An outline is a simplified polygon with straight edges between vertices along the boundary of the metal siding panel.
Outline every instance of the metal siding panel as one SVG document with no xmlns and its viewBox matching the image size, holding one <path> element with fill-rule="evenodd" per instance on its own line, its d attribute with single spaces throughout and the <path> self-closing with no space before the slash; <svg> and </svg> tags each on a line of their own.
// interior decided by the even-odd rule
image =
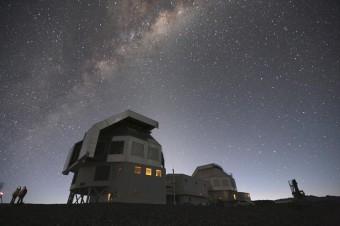
<svg viewBox="0 0 340 226">
<path fill-rule="evenodd" d="M 97 144 L 99 134 L 99 130 L 95 129 L 92 133 L 90 137 L 89 138 L 87 149 L 87 153 L 89 157 L 94 157 L 95 153 L 95 151 Z"/>
<path fill-rule="evenodd" d="M 90 157 L 94 157 L 94 156 L 99 134 L 102 129 L 114 124 L 128 117 L 131 117 L 138 120 L 150 125 L 156 128 L 158 128 L 158 122 L 148 118 L 144 116 L 129 110 L 117 115 L 115 115 L 105 120 L 99 122 L 93 125 L 88 131 L 84 139 L 84 140 L 78 159 L 80 159 L 86 155 Z"/>
<path fill-rule="evenodd" d="M 96 132 L 96 128 L 91 127 L 86 134 L 86 135 L 84 139 L 83 143 L 78 159 L 80 159 L 85 156 L 89 154 L 90 151 L 91 153 L 91 148 L 93 148 L 93 142 L 96 142 L 98 138 L 98 133 Z M 94 150 L 93 151 L 94 153 Z"/>
<path fill-rule="evenodd" d="M 67 156 L 63 169 L 63 174 L 67 175 L 69 173 L 67 172 L 66 172 L 70 163 L 71 157 L 73 153 L 75 145 L 73 145 L 73 146 L 69 151 L 67 155 Z"/>
</svg>

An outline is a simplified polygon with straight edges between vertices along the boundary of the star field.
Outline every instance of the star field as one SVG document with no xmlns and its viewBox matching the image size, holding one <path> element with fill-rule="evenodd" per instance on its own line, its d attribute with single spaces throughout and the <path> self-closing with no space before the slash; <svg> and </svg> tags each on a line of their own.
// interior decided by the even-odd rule
<svg viewBox="0 0 340 226">
<path fill-rule="evenodd" d="M 191 175 L 197 165 L 215 162 L 234 175 L 239 191 L 250 192 L 253 199 L 276 199 L 291 196 L 287 181 L 295 177 L 306 194 L 319 195 L 340 195 L 340 4 L 336 1 L 297 0 L 283 1 L 194 0 L 110 1 L 35 1 L 1 1 L 0 7 L 0 182 L 4 183 L 4 201 L 8 201 L 12 192 L 19 185 L 28 187 L 27 202 L 42 203 L 66 203 L 71 176 L 62 176 L 61 171 L 67 154 L 72 145 L 83 137 L 85 131 L 94 123 L 125 110 L 130 109 L 159 121 L 161 127 L 153 132 L 156 139 L 162 144 L 167 172 L 174 171 Z"/>
</svg>

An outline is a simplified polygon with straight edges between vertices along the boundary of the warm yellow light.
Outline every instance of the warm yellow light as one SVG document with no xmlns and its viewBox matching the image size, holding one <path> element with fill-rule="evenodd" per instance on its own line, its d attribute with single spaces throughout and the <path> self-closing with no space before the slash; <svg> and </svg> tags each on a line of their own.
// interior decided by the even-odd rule
<svg viewBox="0 0 340 226">
<path fill-rule="evenodd" d="M 234 201 L 235 199 L 236 201 L 237 196 L 236 198 L 236 194 L 233 194 Z"/>
<path fill-rule="evenodd" d="M 134 171 L 135 174 L 141 174 L 142 170 L 142 167 L 138 166 L 135 166 Z"/>
<path fill-rule="evenodd" d="M 145 174 L 148 176 L 151 176 L 152 174 L 152 169 L 150 168 L 146 168 Z"/>
<path fill-rule="evenodd" d="M 162 171 L 157 169 L 156 172 L 156 177 L 162 177 Z"/>
</svg>

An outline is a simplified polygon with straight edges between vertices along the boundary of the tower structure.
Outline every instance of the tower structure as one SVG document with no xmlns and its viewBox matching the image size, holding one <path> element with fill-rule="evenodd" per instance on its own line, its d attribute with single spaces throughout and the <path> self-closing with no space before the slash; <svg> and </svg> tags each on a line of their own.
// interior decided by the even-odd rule
<svg viewBox="0 0 340 226">
<path fill-rule="evenodd" d="M 164 159 L 161 145 L 151 136 L 151 132 L 154 128 L 158 128 L 158 122 L 132 111 L 128 110 L 120 114 L 111 117 L 95 124 L 86 132 L 84 138 L 80 141 L 74 144 L 69 153 L 63 170 L 63 174 L 73 173 L 73 179 L 71 184 L 69 197 L 67 203 L 73 203 L 117 202 L 130 203 L 141 203 L 166 204 L 165 177 Z"/>
</svg>

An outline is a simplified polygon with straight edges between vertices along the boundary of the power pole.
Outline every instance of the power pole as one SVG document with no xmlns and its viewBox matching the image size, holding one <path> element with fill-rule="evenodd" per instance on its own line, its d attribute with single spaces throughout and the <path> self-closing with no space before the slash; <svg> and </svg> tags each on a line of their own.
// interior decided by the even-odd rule
<svg viewBox="0 0 340 226">
<path fill-rule="evenodd" d="M 173 204 L 176 205 L 176 200 L 175 185 L 175 180 L 174 169 L 172 169 L 173 177 Z"/>
</svg>

